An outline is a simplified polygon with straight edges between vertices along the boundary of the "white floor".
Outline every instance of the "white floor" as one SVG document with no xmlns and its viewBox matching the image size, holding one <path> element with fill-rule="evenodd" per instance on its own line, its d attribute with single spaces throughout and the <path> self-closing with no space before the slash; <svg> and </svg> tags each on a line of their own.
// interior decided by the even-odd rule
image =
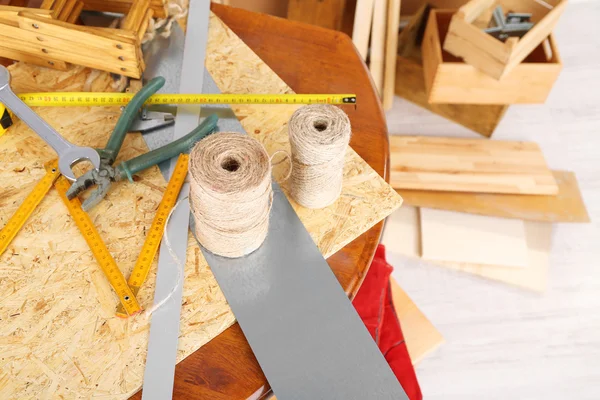
<svg viewBox="0 0 600 400">
<path fill-rule="evenodd" d="M 512 106 L 492 138 L 535 141 L 539 143 L 551 168 L 572 170 L 576 173 L 592 220 L 591 224 L 555 225 L 548 292 L 542 296 L 444 269 L 421 261 L 389 256 L 390 263 L 395 266 L 394 277 L 445 336 L 447 343 L 420 364 L 417 371 L 426 400 L 517 399 L 557 399 L 600 400 L 600 30 L 600 1 L 569 4 L 556 31 L 559 49 L 564 63 L 564 69 L 546 105 Z M 387 113 L 389 133 L 477 137 L 474 133 L 397 97 L 391 111 Z"/>
</svg>

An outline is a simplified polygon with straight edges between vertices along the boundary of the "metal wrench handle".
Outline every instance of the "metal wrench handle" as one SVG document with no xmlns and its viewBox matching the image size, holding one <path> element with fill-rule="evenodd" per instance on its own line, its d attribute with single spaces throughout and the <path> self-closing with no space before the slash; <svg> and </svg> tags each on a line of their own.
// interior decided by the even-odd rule
<svg viewBox="0 0 600 400">
<path fill-rule="evenodd" d="M 81 147 L 74 145 L 68 141 L 22 101 L 10 88 L 10 73 L 5 67 L 0 65 L 0 101 L 16 115 L 47 143 L 54 149 L 59 156 L 59 167 L 61 174 L 72 181 L 76 179 L 71 169 L 72 165 L 84 159 L 88 159 L 93 164 L 95 168 L 99 168 L 100 164 L 100 158 L 98 154 L 94 149 L 86 147 Z"/>
</svg>

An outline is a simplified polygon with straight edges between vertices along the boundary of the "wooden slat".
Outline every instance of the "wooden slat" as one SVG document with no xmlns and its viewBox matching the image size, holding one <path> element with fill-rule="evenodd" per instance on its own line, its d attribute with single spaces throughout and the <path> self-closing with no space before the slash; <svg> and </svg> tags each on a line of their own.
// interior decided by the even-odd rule
<svg viewBox="0 0 600 400">
<path fill-rule="evenodd" d="M 77 1 L 76 4 L 71 13 L 67 19 L 66 22 L 73 24 L 75 24 L 78 20 L 83 9 L 84 5 L 82 1 Z"/>
<path fill-rule="evenodd" d="M 150 9 L 148 9 L 140 27 L 137 32 L 138 36 L 138 40 L 139 39 L 141 43 L 146 32 L 150 22 L 150 20 L 153 16 L 154 12 L 154 10 Z"/>
<path fill-rule="evenodd" d="M 398 42 L 400 14 L 401 0 L 388 0 L 387 21 L 387 26 L 385 50 L 385 61 L 383 83 L 383 91 L 382 100 L 384 109 L 387 110 L 391 108 L 394 96 L 395 81 L 396 75 L 396 62 Z"/>
<path fill-rule="evenodd" d="M 67 0 L 65 4 L 58 15 L 57 19 L 61 21 L 67 21 L 69 17 L 76 5 L 77 1 L 78 0 Z"/>
<path fill-rule="evenodd" d="M 0 38 L 1 42 L 0 47 L 0 55 L 9 59 L 17 61 L 22 61 L 31 64 L 55 69 L 64 71 L 68 69 L 68 65 L 63 61 L 58 60 L 54 60 L 47 58 L 42 58 L 36 55 L 28 54 L 24 52 L 20 49 L 16 49 L 7 47 L 3 37 L 1 35 Z"/>
<path fill-rule="evenodd" d="M 28 13 L 20 13 L 19 28 L 11 28 L 11 36 L 15 38 L 22 37 L 26 42 L 22 45 L 30 52 L 39 52 L 39 57 L 47 56 L 74 64 L 86 66 L 137 78 L 141 76 L 142 71 L 141 56 L 139 47 L 125 42 L 125 39 L 112 34 L 106 34 L 109 38 L 90 33 L 78 26 L 59 21 L 45 20 Z M 120 39 L 114 41 L 113 36 Z"/>
<path fill-rule="evenodd" d="M 67 2 L 67 0 L 55 0 L 52 6 L 52 15 L 53 19 L 59 19 L 59 16 L 65 6 Z"/>
<path fill-rule="evenodd" d="M 56 0 L 43 0 L 43 1 L 40 6 L 41 9 L 51 10 L 53 5 L 55 1 Z"/>
<path fill-rule="evenodd" d="M 580 192 L 575 174 L 568 171 L 551 171 L 558 185 L 559 190 L 556 196 L 521 195 L 501 194 L 439 192 L 412 190 L 398 190 L 406 205 L 463 212 L 467 213 L 544 222 L 561 223 L 588 223 L 590 219 Z"/>
<path fill-rule="evenodd" d="M 375 0 L 357 0 L 352 36 L 352 40 L 362 59 L 366 61 L 368 50 L 372 22 L 374 3 Z"/>
<path fill-rule="evenodd" d="M 409 189 L 463 192 L 529 194 L 557 195 L 558 186 L 537 144 L 530 142 L 494 141 L 479 139 L 466 139 L 435 137 L 401 136 L 391 136 L 391 185 L 397 189 Z"/>
<path fill-rule="evenodd" d="M 387 0 L 375 0 L 373 19 L 371 34 L 371 48 L 369 60 L 369 69 L 376 89 L 381 98 L 382 95 L 383 85 L 383 77 L 385 58 L 385 40 L 386 26 Z"/>
<path fill-rule="evenodd" d="M 133 31 L 137 33 L 139 28 L 142 23 L 148 9 L 150 5 L 150 0 L 136 0 L 132 5 L 127 15 L 123 21 L 121 28 L 127 30 Z"/>
</svg>

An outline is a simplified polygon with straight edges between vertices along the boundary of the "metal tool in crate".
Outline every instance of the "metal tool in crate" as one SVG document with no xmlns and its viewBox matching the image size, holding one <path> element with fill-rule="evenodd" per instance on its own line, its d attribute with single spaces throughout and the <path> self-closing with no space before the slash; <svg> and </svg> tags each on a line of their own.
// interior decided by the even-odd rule
<svg viewBox="0 0 600 400">
<path fill-rule="evenodd" d="M 502 8 L 499 4 L 494 10 L 492 15 L 492 19 L 490 23 L 491 26 L 484 28 L 484 31 L 500 40 L 504 41 L 510 37 L 522 37 L 532 28 L 534 24 L 530 22 L 532 15 L 531 13 L 518 13 L 510 12 L 505 16 Z"/>
</svg>

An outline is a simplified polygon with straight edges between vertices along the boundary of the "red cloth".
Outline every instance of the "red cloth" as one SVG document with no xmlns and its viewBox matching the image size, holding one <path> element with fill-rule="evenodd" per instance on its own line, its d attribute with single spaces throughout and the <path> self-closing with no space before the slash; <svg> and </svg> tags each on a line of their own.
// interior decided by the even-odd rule
<svg viewBox="0 0 600 400">
<path fill-rule="evenodd" d="M 422 394 L 404 339 L 400 324 L 394 308 L 389 280 L 393 267 L 387 263 L 385 256 L 385 249 L 384 245 L 379 245 L 370 268 L 359 291 L 354 299 L 353 304 L 402 386 L 410 400 L 422 400 Z"/>
</svg>

